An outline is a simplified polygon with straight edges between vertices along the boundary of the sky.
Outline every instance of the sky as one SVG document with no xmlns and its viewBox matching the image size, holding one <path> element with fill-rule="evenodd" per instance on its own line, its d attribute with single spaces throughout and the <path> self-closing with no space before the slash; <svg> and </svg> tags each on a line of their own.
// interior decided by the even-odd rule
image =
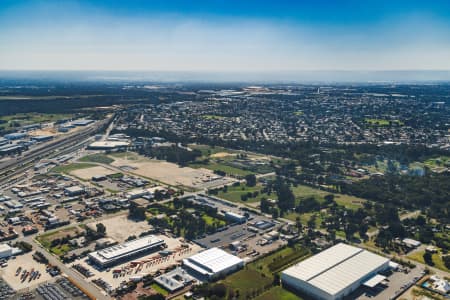
<svg viewBox="0 0 450 300">
<path fill-rule="evenodd" d="M 423 1 L 411 0 L 337 0 L 333 1 L 317 0 L 304 1 L 205 0 L 176 1 L 170 0 L 74 1 L 56 0 L 0 0 L 0 70 L 90 70 L 247 72 L 285 72 L 334 70 L 353 71 L 376 70 L 450 70 L 450 1 L 432 0 Z"/>
</svg>

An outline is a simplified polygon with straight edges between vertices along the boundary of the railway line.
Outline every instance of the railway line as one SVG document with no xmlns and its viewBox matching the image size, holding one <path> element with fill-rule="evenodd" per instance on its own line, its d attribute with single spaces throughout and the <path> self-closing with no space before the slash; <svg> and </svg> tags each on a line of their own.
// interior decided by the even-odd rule
<svg viewBox="0 0 450 300">
<path fill-rule="evenodd" d="M 64 137 L 42 145 L 23 153 L 21 157 L 12 159 L 0 164 L 0 188 L 4 187 L 7 184 L 17 181 L 16 176 L 21 175 L 28 169 L 34 165 L 35 163 L 44 158 L 50 158 L 61 155 L 67 154 L 85 146 L 89 141 L 92 136 L 107 125 L 111 119 L 105 119 L 107 120 L 100 121 L 88 128 L 84 129 L 69 136 Z"/>
</svg>

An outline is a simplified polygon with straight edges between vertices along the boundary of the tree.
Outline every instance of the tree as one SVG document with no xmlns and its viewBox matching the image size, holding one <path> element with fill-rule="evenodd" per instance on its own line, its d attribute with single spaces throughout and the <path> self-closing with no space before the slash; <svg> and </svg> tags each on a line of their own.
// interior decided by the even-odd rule
<svg viewBox="0 0 450 300">
<path fill-rule="evenodd" d="M 247 186 L 252 187 L 256 185 L 256 176 L 253 174 L 249 174 L 245 176 L 246 184 Z"/>
<path fill-rule="evenodd" d="M 275 187 L 278 199 L 278 205 L 281 211 L 284 212 L 295 207 L 295 197 L 293 193 L 288 184 L 282 181 L 280 177 L 278 177 L 277 180 Z"/>
<path fill-rule="evenodd" d="M 145 211 L 146 213 L 146 209 L 143 207 L 138 205 L 132 201 L 130 202 L 129 211 L 129 217 L 130 219 L 139 220 L 145 220 L 146 216 Z"/>
<path fill-rule="evenodd" d="M 423 258 L 426 264 L 432 266 L 434 265 L 434 263 L 432 259 L 432 254 L 430 252 L 426 251 L 425 252 L 423 255 Z"/>
<path fill-rule="evenodd" d="M 106 228 L 103 223 L 100 223 L 96 224 L 97 235 L 100 237 L 104 237 L 106 234 Z"/>
</svg>

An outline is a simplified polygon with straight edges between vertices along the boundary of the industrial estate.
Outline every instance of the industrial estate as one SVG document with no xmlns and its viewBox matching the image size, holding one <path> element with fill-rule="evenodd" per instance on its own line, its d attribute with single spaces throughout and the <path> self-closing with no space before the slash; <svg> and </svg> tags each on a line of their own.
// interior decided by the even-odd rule
<svg viewBox="0 0 450 300">
<path fill-rule="evenodd" d="M 0 299 L 140 299 L 260 299 L 447 299 L 450 291 L 449 224 L 450 179 L 449 86 L 391 85 L 224 85 L 116 83 L 66 86 L 55 81 L 54 88 L 25 82 L 13 89 L 14 82 L 7 82 L 0 89 L 2 100 L 18 93 L 28 95 L 33 100 L 18 100 L 31 110 L 5 113 L 8 99 L 0 101 L 0 275 Z M 50 93 L 57 99 L 64 94 L 60 108 L 40 94 Z M 96 101 L 73 100 L 88 98 L 96 94 Z"/>
</svg>

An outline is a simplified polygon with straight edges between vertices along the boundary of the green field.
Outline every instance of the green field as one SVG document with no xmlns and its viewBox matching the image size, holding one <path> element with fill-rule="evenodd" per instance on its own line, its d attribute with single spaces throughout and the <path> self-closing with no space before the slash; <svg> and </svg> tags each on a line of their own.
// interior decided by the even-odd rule
<svg viewBox="0 0 450 300">
<path fill-rule="evenodd" d="M 226 193 L 221 189 L 217 195 L 218 197 L 234 202 L 243 202 L 241 203 L 250 202 L 248 203 L 255 202 L 260 202 L 261 198 L 264 197 L 273 199 L 277 199 L 275 192 L 270 195 L 264 194 L 261 193 L 262 185 L 258 184 L 253 187 L 249 187 L 244 184 L 239 185 L 241 186 L 229 186 Z M 248 192 L 252 193 L 254 192 L 258 192 L 258 196 L 249 198 L 245 202 L 241 200 L 241 196 L 248 193 Z"/>
<path fill-rule="evenodd" d="M 251 269 L 247 268 L 231 275 L 222 281 L 228 288 L 234 290 L 234 291 L 239 290 L 239 299 L 247 299 L 256 289 L 261 291 L 266 287 L 271 286 L 273 279 L 264 275 L 261 273 Z"/>
<path fill-rule="evenodd" d="M 257 260 L 249 265 L 248 268 L 253 269 L 264 274 L 269 277 L 274 273 L 278 272 L 288 266 L 303 260 L 308 257 L 310 253 L 305 249 L 299 246 L 294 247 L 287 247 L 275 252 L 275 253 L 269 255 Z"/>
<path fill-rule="evenodd" d="M 289 291 L 288 291 L 284 289 L 280 286 L 275 286 L 266 292 L 255 298 L 255 300 L 300 300 L 303 299 L 299 297 Z"/>
<path fill-rule="evenodd" d="M 287 267 L 309 256 L 309 251 L 299 246 L 293 248 L 287 247 L 267 256 L 250 263 L 246 265 L 245 269 L 237 272 L 229 276 L 225 279 L 221 281 L 229 290 L 238 291 L 239 295 L 239 299 L 246 299 L 253 298 L 259 295 L 257 299 L 300 299 L 289 292 L 284 290 L 279 286 L 273 286 L 274 274 Z"/>
<path fill-rule="evenodd" d="M 333 194 L 336 203 L 349 209 L 355 210 L 363 206 L 364 199 L 348 195 L 332 193 L 303 185 L 299 185 L 291 188 L 296 198 L 298 204 L 303 199 L 310 197 L 313 197 L 320 202 L 324 201 L 324 197 L 329 194 Z M 277 195 L 273 192 L 269 195 L 261 193 L 263 187 L 260 183 L 253 187 L 249 187 L 242 183 L 240 186 L 229 186 L 226 193 L 220 190 L 217 196 L 224 199 L 234 202 L 239 202 L 243 203 L 247 202 L 251 203 L 260 201 L 262 197 L 277 200 Z M 252 193 L 256 191 L 259 193 L 256 197 L 250 197 L 245 202 L 241 200 L 241 196 L 249 192 Z"/>
<path fill-rule="evenodd" d="M 391 122 L 393 124 L 403 125 L 405 124 L 401 121 L 399 120 L 395 120 L 377 119 L 370 119 L 366 118 L 365 121 L 368 124 L 374 126 L 389 126 Z"/>
<path fill-rule="evenodd" d="M 52 122 L 59 120 L 65 119 L 69 119 L 74 116 L 70 114 L 54 114 L 32 113 L 21 113 L 19 114 L 9 115 L 0 117 L 0 130 L 12 130 L 17 127 L 22 126 L 39 123 Z"/>
<path fill-rule="evenodd" d="M 105 164 L 111 164 L 115 160 L 110 157 L 104 154 L 98 153 L 99 154 L 94 154 L 85 156 L 79 159 L 79 161 L 84 162 L 91 162 Z"/>
<path fill-rule="evenodd" d="M 323 201 L 325 196 L 329 194 L 334 194 L 334 199 L 337 204 L 353 210 L 360 208 L 365 201 L 364 199 L 348 195 L 332 193 L 315 188 L 303 185 L 299 185 L 296 187 L 292 187 L 292 190 L 296 198 L 298 198 L 301 202 L 301 198 L 305 198 L 312 197 L 319 201 Z"/>
<path fill-rule="evenodd" d="M 432 260 L 434 264 L 433 268 L 434 267 L 440 269 L 447 272 L 450 272 L 450 269 L 447 269 L 442 259 L 441 254 L 440 252 L 432 255 Z M 409 258 L 416 261 L 421 263 L 426 264 L 424 260 L 423 255 L 425 251 L 417 251 L 407 256 Z"/>
<path fill-rule="evenodd" d="M 154 283 L 150 285 L 150 289 L 151 288 L 157 292 L 163 295 L 163 296 L 167 296 L 169 293 L 169 292 L 158 284 L 156 283 Z"/>
<path fill-rule="evenodd" d="M 53 247 L 50 248 L 50 252 L 54 253 L 55 254 L 60 257 L 63 256 L 71 250 L 72 250 L 70 246 L 67 244 L 62 244 L 64 245 L 60 245 Z"/>
<path fill-rule="evenodd" d="M 190 167 L 195 168 L 203 168 L 208 169 L 213 171 L 217 170 L 225 172 L 227 175 L 244 176 L 250 174 L 256 174 L 253 172 L 233 167 L 222 163 L 210 162 L 206 164 L 202 163 L 196 163 L 198 162 L 189 164 Z"/>
<path fill-rule="evenodd" d="M 83 169 L 93 167 L 97 166 L 96 165 L 88 163 L 73 163 L 71 164 L 66 165 L 62 165 L 52 168 L 54 169 L 51 169 L 52 172 L 69 174 L 71 172 L 79 169 Z"/>
</svg>

